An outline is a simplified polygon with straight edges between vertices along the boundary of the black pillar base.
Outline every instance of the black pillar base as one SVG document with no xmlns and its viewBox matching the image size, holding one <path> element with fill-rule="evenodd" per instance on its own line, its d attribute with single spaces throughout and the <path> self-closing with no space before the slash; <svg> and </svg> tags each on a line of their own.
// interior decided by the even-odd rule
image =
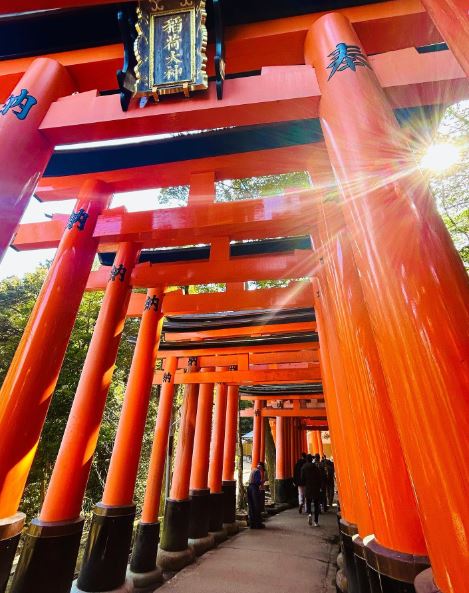
<svg viewBox="0 0 469 593">
<path fill-rule="evenodd" d="M 189 522 L 188 539 L 198 539 L 207 537 L 209 531 L 210 511 L 210 489 L 201 489 L 199 490 L 190 490 L 190 509 Z"/>
<path fill-rule="evenodd" d="M 290 491 L 291 484 L 290 483 L 290 479 L 287 478 L 283 479 L 275 479 L 275 503 L 285 503 L 289 502 L 291 496 Z"/>
<path fill-rule="evenodd" d="M 429 559 L 425 556 L 417 556 L 395 551 L 384 547 L 377 543 L 374 538 L 365 538 L 365 553 L 368 569 L 370 588 L 371 593 L 415 593 L 414 581 L 418 574 L 429 567 Z"/>
<path fill-rule="evenodd" d="M 344 571 L 347 581 L 348 593 L 361 593 L 359 587 L 356 569 L 354 547 L 352 537 L 357 534 L 358 530 L 356 525 L 348 522 L 344 519 L 340 517 L 339 524 L 339 531 L 344 563 Z"/>
<path fill-rule="evenodd" d="M 432 568 L 428 568 L 418 574 L 414 581 L 414 585 L 416 593 L 442 593 L 440 589 L 435 585 L 433 578 Z"/>
<path fill-rule="evenodd" d="M 169 552 L 178 552 L 187 549 L 188 545 L 189 526 L 191 503 L 190 499 L 184 500 L 177 500 L 167 499 L 166 502 L 163 526 L 163 532 L 160 544 L 160 548 Z"/>
<path fill-rule="evenodd" d="M 38 518 L 33 520 L 26 534 L 20 560 L 17 567 L 11 589 L 11 593 L 69 593 L 72 584 L 84 521 L 81 517 L 75 521 L 50 523 L 41 522 Z"/>
<path fill-rule="evenodd" d="M 189 526 L 191 507 L 191 499 L 179 500 L 167 499 L 166 502 L 163 526 L 163 531 L 157 557 L 157 564 L 165 571 L 175 571 L 179 570 L 194 560 L 194 552 L 189 548 L 188 544 Z"/>
<path fill-rule="evenodd" d="M 13 562 L 26 516 L 24 513 L 19 512 L 14 515 L 0 520 L 0 593 L 4 593 L 8 582 Z"/>
<path fill-rule="evenodd" d="M 209 506 L 209 532 L 219 532 L 223 530 L 224 516 L 224 492 L 218 493 L 210 493 Z"/>
<path fill-rule="evenodd" d="M 135 513 L 135 505 L 118 506 L 108 506 L 98 503 L 94 510 L 89 534 L 85 549 L 83 560 L 77 583 L 78 589 L 85 592 L 110 591 L 119 587 L 125 582 L 128 559 L 131 543 Z"/>
<path fill-rule="evenodd" d="M 223 500 L 223 524 L 232 524 L 236 522 L 236 493 L 237 483 L 235 480 L 229 481 L 223 481 L 222 486 L 222 490 L 224 495 Z"/>
<path fill-rule="evenodd" d="M 137 527 L 130 565 L 130 570 L 134 573 L 144 573 L 156 570 L 156 562 L 160 533 L 160 522 L 148 523 L 139 522 Z"/>
<path fill-rule="evenodd" d="M 368 570 L 363 541 L 358 534 L 357 534 L 352 537 L 354 552 L 354 557 L 357 580 L 360 593 L 371 593 L 368 575 Z"/>
</svg>

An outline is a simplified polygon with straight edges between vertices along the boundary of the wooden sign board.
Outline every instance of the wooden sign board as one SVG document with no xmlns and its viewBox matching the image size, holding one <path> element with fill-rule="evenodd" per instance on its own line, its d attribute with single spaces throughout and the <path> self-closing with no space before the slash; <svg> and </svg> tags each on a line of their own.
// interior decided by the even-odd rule
<svg viewBox="0 0 469 593">
<path fill-rule="evenodd" d="M 208 78 L 206 72 L 206 49 L 207 41 L 205 0 L 146 0 L 140 2 L 137 11 L 137 36 L 134 47 L 137 64 L 135 68 L 136 81 L 135 86 L 135 96 L 153 96 L 157 101 L 160 95 L 182 93 L 188 98 L 191 91 L 204 90 L 208 88 Z"/>
</svg>

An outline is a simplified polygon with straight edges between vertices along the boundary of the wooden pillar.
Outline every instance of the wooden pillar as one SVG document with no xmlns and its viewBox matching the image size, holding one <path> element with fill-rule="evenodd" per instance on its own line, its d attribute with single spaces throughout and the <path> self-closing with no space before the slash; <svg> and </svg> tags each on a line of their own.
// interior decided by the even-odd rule
<svg viewBox="0 0 469 593">
<path fill-rule="evenodd" d="M 214 383 L 201 383 L 199 392 L 191 469 L 190 484 L 190 495 L 191 503 L 190 507 L 188 540 L 196 555 L 200 555 L 214 546 L 214 538 L 208 534 L 210 517 L 210 490 L 208 486 L 208 476 L 214 390 Z M 203 368 L 200 373 L 213 371 L 213 368 Z"/>
<path fill-rule="evenodd" d="M 261 416 L 260 429 L 260 449 L 259 458 L 262 463 L 265 463 L 265 449 L 266 445 L 265 444 L 266 418 L 265 418 Z M 261 401 L 261 411 L 263 407 L 264 409 L 264 403 L 265 402 Z"/>
<path fill-rule="evenodd" d="M 469 78 L 469 6 L 467 0 L 422 0 L 422 4 L 426 9 L 448 46 Z"/>
<path fill-rule="evenodd" d="M 159 512 L 165 467 L 167 460 L 167 450 L 170 434 L 175 389 L 174 380 L 178 361 L 176 357 L 169 356 L 165 362 L 163 380 L 160 390 L 157 415 L 148 472 L 142 515 L 137 527 L 130 565 L 130 573 L 135 588 L 151 585 L 157 585 L 162 579 L 161 569 L 156 564 L 160 531 Z"/>
<path fill-rule="evenodd" d="M 322 440 L 322 435 L 321 431 L 317 431 L 318 450 L 319 455 L 320 453 L 321 459 L 324 454 L 324 452 Z"/>
<path fill-rule="evenodd" d="M 257 399 L 254 402 L 253 430 L 252 458 L 252 462 L 251 466 L 253 470 L 256 468 L 260 460 L 261 433 L 262 415 L 262 401 Z"/>
<path fill-rule="evenodd" d="M 286 447 L 286 418 L 280 416 L 276 418 L 276 484 L 275 486 L 276 502 L 283 503 L 287 502 L 288 498 L 288 483 L 286 467 L 286 458 L 287 454 Z"/>
<path fill-rule="evenodd" d="M 161 306 L 163 293 L 162 289 L 150 289 L 147 294 L 125 393 L 119 422 L 103 495 L 102 502 L 98 503 L 94 511 L 77 585 L 81 591 L 95 591 L 101 589 L 110 591 L 119 587 L 125 582 L 128 558 L 130 551 L 135 509 L 133 498 L 152 385 L 162 319 Z M 174 375 L 176 359 L 168 358 L 174 368 L 168 368 L 165 372 Z"/>
<path fill-rule="evenodd" d="M 211 443 L 208 485 L 210 490 L 209 525 L 209 532 L 214 535 L 215 541 L 220 541 L 226 538 L 226 534 L 223 530 L 224 516 L 224 496 L 222 488 L 223 456 L 223 452 L 225 433 L 227 402 L 227 388 L 226 384 L 220 383 L 216 385 L 215 395 L 213 429 Z"/>
<path fill-rule="evenodd" d="M 190 384 L 185 387 L 183 406 L 180 420 L 174 466 L 175 470 L 171 484 L 170 497 L 166 501 L 163 532 L 157 558 L 157 564 L 164 570 L 178 570 L 193 561 L 194 556 L 192 551 L 188 546 L 188 537 L 190 506 L 189 489 L 196 419 L 199 388 L 199 384 Z M 192 367 L 196 364 L 191 361 Z"/>
<path fill-rule="evenodd" d="M 0 160 L 4 165 L 2 169 L 2 182 L 0 186 L 0 263 L 13 237 L 20 220 L 33 194 L 37 184 L 47 165 L 54 148 L 39 131 L 39 127 L 51 104 L 62 96 L 71 94 L 74 90 L 67 70 L 58 62 L 49 58 L 37 58 L 29 66 L 0 111 Z"/>
<path fill-rule="evenodd" d="M 25 514 L 17 512 L 60 370 L 69 339 L 95 255 L 98 243 L 93 234 L 98 216 L 106 206 L 110 198 L 109 188 L 100 181 L 85 182 L 78 198 L 76 212 L 83 212 L 81 219 L 74 222 L 73 214 L 65 229 L 53 262 L 38 296 L 26 327 L 0 391 L 0 521 L 4 528 L 0 537 L 0 553 L 3 557 L 0 570 L 0 592 L 6 584 L 24 522 Z"/>
<path fill-rule="evenodd" d="M 313 281 L 314 305 L 320 342 L 321 369 L 323 374 L 324 394 L 329 428 L 334 439 L 334 455 L 341 507 L 340 532 L 348 590 L 352 593 L 361 593 L 356 573 L 353 537 L 358 534 L 363 537 L 374 532 L 364 477 L 362 460 L 358 447 L 356 429 L 353 420 L 348 393 L 349 388 L 347 370 L 336 332 L 337 326 L 333 317 L 334 299 L 329 292 L 327 284 L 324 290 L 316 277 Z M 314 445 L 317 449 L 317 441 L 315 436 Z"/>
<path fill-rule="evenodd" d="M 223 521 L 224 527 L 229 533 L 237 531 L 236 516 L 236 489 L 237 483 L 235 477 L 235 463 L 238 421 L 239 393 L 239 387 L 236 385 L 229 385 L 227 391 L 227 401 L 223 460 L 222 487 L 224 495 L 224 514 Z"/>
<path fill-rule="evenodd" d="M 469 285 L 467 275 L 429 193 L 411 161 L 392 110 L 369 64 L 352 26 L 342 15 L 334 14 L 320 18 L 310 30 L 307 60 L 314 64 L 321 92 L 320 114 L 327 147 L 344 199 L 343 210 L 366 303 L 388 389 L 392 412 L 417 500 L 425 538 L 437 585 L 446 593 L 463 591 L 468 568 L 467 538 L 461 536 L 461 525 L 469 525 L 469 510 L 466 491 L 461 485 L 461 475 L 469 475 L 469 459 L 466 434 L 469 428 L 468 371 L 466 329 L 469 324 Z M 337 68 L 330 55 L 333 50 L 350 52 L 352 45 L 361 65 L 354 68 Z M 453 460 L 448 468 L 447 459 Z"/>
<path fill-rule="evenodd" d="M 71 585 L 84 520 L 80 515 L 82 504 L 93 456 L 98 439 L 100 426 L 117 354 L 131 291 L 131 275 L 139 253 L 139 247 L 132 243 L 122 243 L 118 251 L 92 337 L 70 414 L 39 519 L 34 519 L 29 529 L 12 586 L 14 593 L 25 593 L 37 588 L 64 590 Z M 60 569 L 52 570 L 49 559 L 52 554 Z"/>
</svg>

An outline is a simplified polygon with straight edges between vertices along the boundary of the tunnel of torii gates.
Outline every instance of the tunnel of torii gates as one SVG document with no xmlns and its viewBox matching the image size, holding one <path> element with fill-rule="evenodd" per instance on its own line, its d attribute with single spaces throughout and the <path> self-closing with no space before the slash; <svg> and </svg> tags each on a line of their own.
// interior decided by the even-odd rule
<svg viewBox="0 0 469 593">
<path fill-rule="evenodd" d="M 462 593 L 469 591 L 468 316 L 469 290 L 465 272 L 409 148 L 431 137 L 446 105 L 469 98 L 469 26 L 466 0 L 395 0 L 381 3 L 338 0 L 327 14 L 327 2 L 268 1 L 227 3 L 224 21 L 226 76 L 220 101 L 211 77 L 208 91 L 185 98 L 178 96 L 122 111 L 114 72 L 122 65 L 123 47 L 114 33 L 116 5 L 102 0 L 8 0 L 1 3 L 0 128 L 0 245 L 21 251 L 55 247 L 57 251 L 0 393 L 0 590 L 4 592 L 25 519 L 20 502 L 84 290 L 104 290 L 104 297 L 41 512 L 28 526 L 11 588 L 12 593 L 70 592 L 83 525 L 81 508 L 125 317 L 142 317 L 102 500 L 97 502 L 75 591 L 125 590 L 150 590 L 161 580 L 161 570 L 176 570 L 236 529 L 234 462 L 239 398 L 253 400 L 253 466 L 264 457 L 266 417 L 275 433 L 277 503 L 291 496 L 292 465 L 302 449 L 319 450 L 318 431 L 329 429 L 337 476 L 340 507 L 339 530 L 349 593 L 427 592 Z M 267 198 L 225 203 L 214 201 L 216 181 L 298 171 L 310 173 L 312 188 Z M 132 213 L 108 206 L 115 192 L 189 184 L 187 207 Z M 161 388 L 142 516 L 136 518 L 133 494 L 152 383 Z M 176 385 L 185 385 L 174 471 L 160 531 L 158 513 Z M 18 224 L 32 193 L 42 201 L 77 199 L 70 218 L 57 215 L 45 223 Z M 194 130 L 212 131 L 119 145 L 56 150 L 58 145 Z M 170 287 L 225 282 L 226 292 L 189 295 Z M 354 62 L 331 71 L 331 55 L 337 47 L 354 47 Z M 293 280 L 285 287 L 246 290 L 246 281 Z M 207 74 L 214 76 L 214 47 L 209 27 Z M 102 265 L 90 271 L 97 251 Z"/>
</svg>

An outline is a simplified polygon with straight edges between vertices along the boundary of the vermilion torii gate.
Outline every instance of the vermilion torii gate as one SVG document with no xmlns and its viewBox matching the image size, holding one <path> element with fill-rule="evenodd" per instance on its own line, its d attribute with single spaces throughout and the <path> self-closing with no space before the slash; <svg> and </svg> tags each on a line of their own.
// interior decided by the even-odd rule
<svg viewBox="0 0 469 593">
<path fill-rule="evenodd" d="M 292 458 L 305 446 L 306 429 L 329 428 L 336 465 L 341 509 L 340 532 L 350 593 L 410 591 L 450 593 L 467 592 L 468 550 L 468 286 L 467 277 L 408 147 L 432 130 L 444 105 L 468 97 L 468 16 L 464 0 L 340 1 L 332 14 L 322 2 L 241 2 L 224 9 L 226 74 L 222 100 L 217 100 L 216 84 L 188 100 L 177 97 L 123 112 L 116 90 L 115 71 L 122 66 L 123 49 L 114 25 L 116 6 L 104 1 L 76 0 L 29 0 L 21 5 L 5 1 L 0 8 L 2 34 L 0 148 L 4 169 L 0 186 L 0 250 L 57 247 L 56 255 L 0 393 L 0 590 L 4 590 L 25 519 L 20 502 L 84 289 L 106 291 L 41 514 L 29 524 L 11 592 L 70 592 L 83 525 L 81 507 L 125 317 L 142 316 L 113 453 L 101 502 L 97 503 L 75 591 L 150 590 L 161 580 L 161 568 L 178 568 L 236 529 L 234 465 L 239 386 L 264 386 L 270 394 L 253 396 L 255 459 L 263 458 L 262 417 L 276 416 L 277 480 L 289 482 Z M 215 204 L 215 181 L 307 170 L 313 188 L 261 200 Z M 133 492 L 152 381 L 162 385 L 145 500 L 127 569 L 135 510 Z M 189 184 L 188 207 L 135 213 L 109 208 L 114 192 Z M 159 548 L 159 505 L 176 384 L 185 384 L 175 465 Z M 42 200 L 77 199 L 72 215 L 37 224 L 17 225 L 33 192 Z M 225 293 L 185 295 L 168 287 L 216 282 L 227 284 Z M 297 280 L 287 287 L 247 291 L 243 283 L 255 280 Z M 58 150 L 59 144 L 124 139 L 119 145 Z M 127 140 L 142 135 L 194 131 L 202 133 L 136 143 Z M 308 390 L 281 396 L 291 402 L 280 409 L 263 404 L 283 390 L 294 391 L 300 384 Z M 208 76 L 213 76 L 214 39 L 209 38 Z M 102 265 L 98 271 L 90 272 L 97 251 Z M 324 404 L 312 388 L 322 384 Z M 154 372 L 157 359 L 163 359 L 163 370 Z M 132 292 L 133 288 L 147 288 L 147 295 Z"/>
</svg>

